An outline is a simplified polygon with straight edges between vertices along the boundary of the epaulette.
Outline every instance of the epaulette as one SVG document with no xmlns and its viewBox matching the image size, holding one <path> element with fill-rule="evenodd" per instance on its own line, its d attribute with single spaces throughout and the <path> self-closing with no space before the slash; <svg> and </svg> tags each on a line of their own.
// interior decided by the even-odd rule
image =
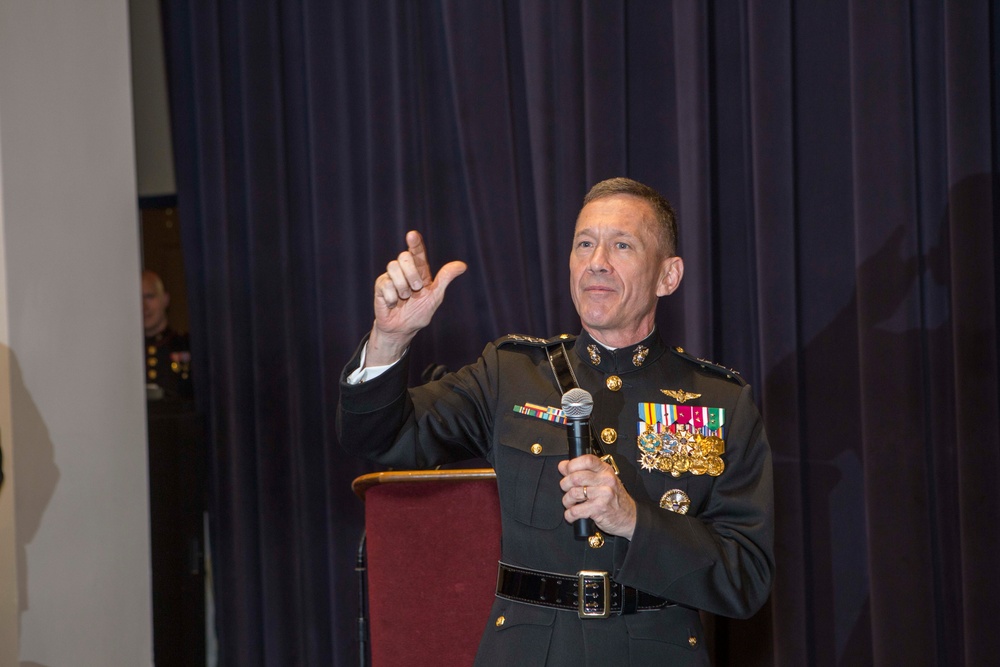
<svg viewBox="0 0 1000 667">
<path fill-rule="evenodd" d="M 671 347 L 673 353 L 685 360 L 698 365 L 702 368 L 713 372 L 737 383 L 741 386 L 745 386 L 748 383 L 743 378 L 738 371 L 720 365 L 714 362 L 693 356 L 688 353 L 681 347 Z"/>
<path fill-rule="evenodd" d="M 575 339 L 575 336 L 568 334 L 562 334 L 548 339 L 518 334 L 509 334 L 495 341 L 495 346 L 500 347 L 507 345 L 526 345 L 534 347 L 543 348 L 557 344 L 570 342 Z"/>
</svg>

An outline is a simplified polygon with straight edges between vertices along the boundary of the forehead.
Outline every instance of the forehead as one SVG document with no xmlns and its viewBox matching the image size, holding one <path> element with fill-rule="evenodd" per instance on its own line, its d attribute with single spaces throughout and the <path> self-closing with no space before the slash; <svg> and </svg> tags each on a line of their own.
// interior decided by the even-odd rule
<svg viewBox="0 0 1000 667">
<path fill-rule="evenodd" d="M 147 294 L 154 295 L 160 292 L 157 281 L 153 278 L 143 277 L 142 280 L 142 293 Z"/>
<path fill-rule="evenodd" d="M 655 216 L 651 207 L 645 200 L 629 195 L 612 195 L 588 203 L 581 210 L 576 223 L 576 234 L 592 232 L 615 233 L 622 235 L 644 236 L 654 234 Z"/>
</svg>

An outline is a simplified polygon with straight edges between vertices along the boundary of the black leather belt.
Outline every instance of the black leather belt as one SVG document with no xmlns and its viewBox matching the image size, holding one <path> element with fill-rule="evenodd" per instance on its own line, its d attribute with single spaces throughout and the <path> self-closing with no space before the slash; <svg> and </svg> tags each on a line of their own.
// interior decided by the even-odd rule
<svg viewBox="0 0 1000 667">
<path fill-rule="evenodd" d="M 617 615 L 660 609 L 670 604 L 667 600 L 615 582 L 604 571 L 581 571 L 574 575 L 551 573 L 512 566 L 501 562 L 498 571 L 496 596 L 528 604 L 576 611 L 581 618 L 606 618 L 612 614 Z"/>
</svg>

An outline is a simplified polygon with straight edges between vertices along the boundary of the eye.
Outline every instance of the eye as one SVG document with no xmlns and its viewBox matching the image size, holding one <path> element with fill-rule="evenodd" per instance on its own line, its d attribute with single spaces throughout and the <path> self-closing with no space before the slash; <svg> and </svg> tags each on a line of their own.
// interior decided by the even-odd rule
<svg viewBox="0 0 1000 667">
<path fill-rule="evenodd" d="M 587 240 L 582 240 L 577 243 L 577 247 L 582 248 L 589 248 L 593 246 L 592 242 Z"/>
<path fill-rule="evenodd" d="M 620 241 L 615 244 L 617 249 L 622 250 L 626 250 L 630 248 L 631 247 L 629 243 L 621 241 Z"/>
</svg>

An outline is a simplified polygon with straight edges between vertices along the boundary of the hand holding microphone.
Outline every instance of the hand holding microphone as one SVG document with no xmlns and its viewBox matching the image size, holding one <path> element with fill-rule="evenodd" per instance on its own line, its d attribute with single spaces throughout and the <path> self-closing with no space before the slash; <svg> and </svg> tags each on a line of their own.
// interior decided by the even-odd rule
<svg viewBox="0 0 1000 667">
<path fill-rule="evenodd" d="M 573 388 L 564 394 L 561 402 L 563 411 L 568 421 L 568 429 L 569 459 L 577 458 L 586 454 L 592 453 L 589 419 L 593 409 L 593 399 L 590 393 L 580 388 Z M 576 538 L 581 539 L 589 537 L 594 531 L 593 522 L 589 519 L 577 519 L 574 523 L 574 533 Z M 586 498 L 587 487 L 583 487 Z"/>
<path fill-rule="evenodd" d="M 588 538 L 598 529 L 606 535 L 622 536 L 631 541 L 636 527 L 637 511 L 635 502 L 617 476 L 612 466 L 594 456 L 580 459 L 587 454 L 592 454 L 591 435 L 589 420 L 593 409 L 593 398 L 586 390 L 576 388 L 564 393 L 561 403 L 563 411 L 568 421 L 569 458 L 559 463 L 559 471 L 564 476 L 559 485 L 564 492 L 563 504 L 566 508 L 565 518 L 573 523 L 575 536 L 579 539 Z M 579 518 L 582 513 L 587 517 Z"/>
</svg>

